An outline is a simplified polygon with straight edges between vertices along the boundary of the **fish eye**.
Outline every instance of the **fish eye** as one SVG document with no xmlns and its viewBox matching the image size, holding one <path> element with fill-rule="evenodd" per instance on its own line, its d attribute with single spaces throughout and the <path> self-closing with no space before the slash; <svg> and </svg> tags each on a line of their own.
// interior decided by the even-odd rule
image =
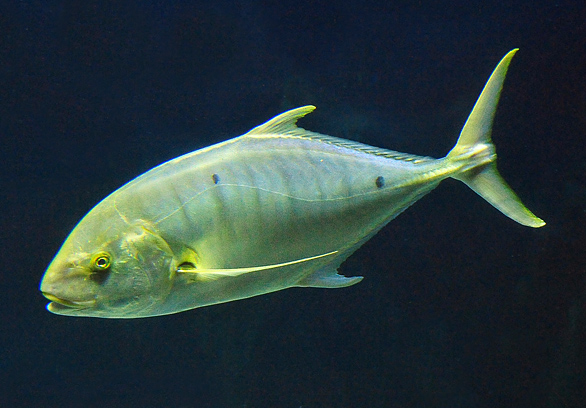
<svg viewBox="0 0 586 408">
<path fill-rule="evenodd" d="M 105 252 L 101 252 L 93 256 L 91 264 L 94 271 L 104 271 L 108 269 L 110 267 L 111 263 L 111 255 Z"/>
</svg>

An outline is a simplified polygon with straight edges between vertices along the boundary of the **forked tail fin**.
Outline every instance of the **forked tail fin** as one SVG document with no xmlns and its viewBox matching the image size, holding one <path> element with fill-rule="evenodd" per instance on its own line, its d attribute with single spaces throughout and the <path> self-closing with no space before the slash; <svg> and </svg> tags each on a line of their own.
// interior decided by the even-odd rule
<svg viewBox="0 0 586 408">
<path fill-rule="evenodd" d="M 514 49 L 507 54 L 496 67 L 485 86 L 462 130 L 455 146 L 447 155 L 447 159 L 461 169 L 453 177 L 463 182 L 505 215 L 521 224 L 535 228 L 545 225 L 544 221 L 536 216 L 526 208 L 518 197 L 499 174 L 495 164 L 496 157 L 495 148 L 491 140 L 492 123 L 502 87 L 510 62 L 518 49 Z"/>
</svg>

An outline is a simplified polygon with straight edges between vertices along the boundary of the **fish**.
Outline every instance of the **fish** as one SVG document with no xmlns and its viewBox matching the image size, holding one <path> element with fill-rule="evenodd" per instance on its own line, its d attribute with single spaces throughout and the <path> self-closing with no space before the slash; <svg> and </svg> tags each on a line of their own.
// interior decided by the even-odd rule
<svg viewBox="0 0 586 408">
<path fill-rule="evenodd" d="M 62 245 L 42 277 L 39 289 L 48 300 L 47 310 L 58 315 L 109 318 L 140 318 L 172 314 L 200 307 L 238 300 L 294 287 L 340 288 L 358 284 L 364 277 L 339 275 L 338 267 L 354 252 L 388 223 L 447 178 L 460 180 L 509 218 L 523 225 L 536 228 L 546 224 L 526 207 L 498 173 L 495 147 L 491 138 L 493 120 L 508 67 L 517 49 L 513 49 L 503 57 L 489 78 L 463 127 L 455 145 L 445 157 L 438 159 L 393 151 L 310 131 L 297 126 L 297 121 L 316 109 L 311 105 L 289 110 L 240 136 L 178 157 L 153 168 L 119 188 L 96 205 L 75 227 Z"/>
</svg>

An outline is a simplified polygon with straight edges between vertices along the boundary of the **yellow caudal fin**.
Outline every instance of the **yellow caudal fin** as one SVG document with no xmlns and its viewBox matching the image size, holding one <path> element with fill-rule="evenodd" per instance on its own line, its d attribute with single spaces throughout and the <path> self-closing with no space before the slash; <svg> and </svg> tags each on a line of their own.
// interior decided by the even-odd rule
<svg viewBox="0 0 586 408">
<path fill-rule="evenodd" d="M 494 145 L 491 139 L 492 124 L 502 87 L 510 62 L 518 49 L 514 49 L 507 54 L 496 67 L 485 86 L 463 128 L 455 146 L 446 157 L 461 170 L 452 177 L 463 182 L 505 215 L 523 225 L 534 227 L 541 227 L 546 223 L 526 208 L 518 197 L 499 174 L 496 165 L 496 154 Z"/>
</svg>

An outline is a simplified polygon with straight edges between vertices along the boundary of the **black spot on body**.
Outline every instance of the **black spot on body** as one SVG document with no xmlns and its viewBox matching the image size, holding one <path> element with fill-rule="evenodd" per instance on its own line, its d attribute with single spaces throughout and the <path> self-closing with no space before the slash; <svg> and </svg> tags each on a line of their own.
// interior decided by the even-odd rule
<svg viewBox="0 0 586 408">
<path fill-rule="evenodd" d="M 212 181 L 213 179 L 214 184 L 218 184 L 220 180 L 219 175 L 214 173 L 212 176 Z"/>
<path fill-rule="evenodd" d="M 375 181 L 375 183 L 376 187 L 380 189 L 380 188 L 384 187 L 385 183 L 384 177 L 382 176 L 378 176 Z"/>
</svg>

